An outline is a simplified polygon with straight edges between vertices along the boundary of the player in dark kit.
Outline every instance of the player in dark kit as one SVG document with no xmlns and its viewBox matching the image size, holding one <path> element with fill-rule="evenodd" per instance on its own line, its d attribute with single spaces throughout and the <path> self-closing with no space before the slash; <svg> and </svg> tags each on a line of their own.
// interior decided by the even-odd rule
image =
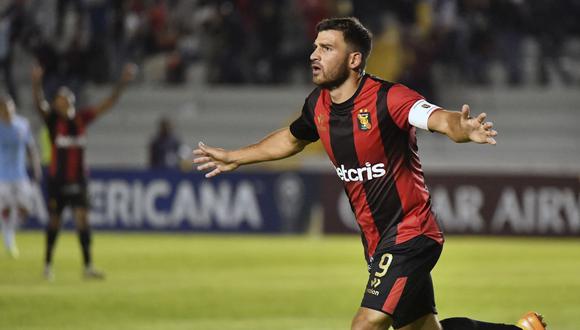
<svg viewBox="0 0 580 330">
<path fill-rule="evenodd" d="M 438 321 L 430 272 L 439 258 L 444 240 L 440 227 L 432 210 L 430 196 L 425 184 L 417 152 L 415 129 L 419 128 L 444 134 L 454 141 L 496 144 L 493 123 L 485 121 L 485 113 L 472 118 L 468 104 L 463 106 L 461 112 L 448 111 L 428 102 L 418 93 L 402 85 L 381 80 L 364 72 L 365 63 L 371 50 L 372 40 L 370 32 L 354 17 L 322 20 L 317 26 L 318 33 L 310 59 L 314 83 L 318 86 L 306 99 L 301 116 L 288 127 L 275 131 L 258 143 L 236 150 L 231 151 L 199 144 L 194 161 L 200 170 L 210 170 L 206 177 L 210 177 L 233 170 L 242 165 L 285 158 L 302 151 L 306 145 L 320 139 L 344 186 L 362 234 L 362 240 L 370 274 L 360 308 L 352 322 L 352 329 L 386 329 L 392 326 L 396 329 L 489 329 L 546 329 L 541 317 L 534 312 L 527 313 L 516 325 L 494 324 L 463 318 L 454 318 Z"/>
<path fill-rule="evenodd" d="M 60 87 L 51 105 L 45 100 L 42 88 L 43 69 L 39 66 L 35 66 L 33 70 L 33 91 L 36 108 L 48 127 L 52 149 L 47 181 L 49 221 L 46 230 L 46 250 L 44 276 L 51 281 L 54 277 L 52 266 L 53 251 L 61 223 L 62 212 L 67 205 L 72 208 L 83 256 L 85 278 L 103 279 L 105 274 L 93 268 L 91 254 L 91 234 L 87 214 L 88 210 L 87 179 L 87 173 L 85 165 L 86 129 L 91 122 L 103 114 L 115 104 L 128 82 L 132 80 L 135 74 L 136 67 L 132 64 L 127 64 L 124 69 L 120 80 L 114 88 L 110 96 L 95 107 L 88 107 L 78 112 L 75 108 L 75 95 L 66 87 Z"/>
</svg>

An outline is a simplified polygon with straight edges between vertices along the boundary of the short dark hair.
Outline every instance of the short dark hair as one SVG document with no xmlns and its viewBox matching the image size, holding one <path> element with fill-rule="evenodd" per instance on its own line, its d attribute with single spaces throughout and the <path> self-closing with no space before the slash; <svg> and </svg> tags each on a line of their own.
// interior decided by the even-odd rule
<svg viewBox="0 0 580 330">
<path fill-rule="evenodd" d="M 363 59 L 361 64 L 360 71 L 364 70 L 367 60 L 372 48 L 372 33 L 365 27 L 362 24 L 356 17 L 344 17 L 342 18 L 336 18 L 324 19 L 316 25 L 316 31 L 319 32 L 329 30 L 335 30 L 343 32 L 343 36 L 346 43 L 354 49 L 362 54 Z"/>
</svg>

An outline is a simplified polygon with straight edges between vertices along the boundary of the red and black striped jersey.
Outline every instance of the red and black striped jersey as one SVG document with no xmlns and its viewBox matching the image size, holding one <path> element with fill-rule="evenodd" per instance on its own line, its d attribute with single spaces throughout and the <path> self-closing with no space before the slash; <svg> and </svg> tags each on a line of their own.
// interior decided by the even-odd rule
<svg viewBox="0 0 580 330">
<path fill-rule="evenodd" d="M 48 174 L 50 179 L 65 183 L 74 183 L 83 182 L 86 178 L 86 170 L 84 158 L 85 149 L 87 141 L 86 136 L 86 128 L 94 119 L 96 115 L 94 108 L 87 108 L 78 112 L 73 118 L 65 118 L 59 115 L 54 111 L 50 111 L 44 118 L 46 124 L 48 129 L 51 142 L 51 159 Z"/>
<path fill-rule="evenodd" d="M 290 125 L 290 130 L 296 138 L 311 141 L 320 139 L 343 184 L 359 226 L 367 260 L 371 258 L 375 252 L 394 245 L 402 243 L 420 235 L 425 235 L 443 244 L 443 235 L 432 209 L 430 196 L 424 181 L 424 177 L 418 155 L 415 127 L 409 124 L 409 113 L 412 107 L 424 98 L 416 92 L 400 84 L 390 83 L 369 75 L 364 75 L 356 92 L 350 99 L 340 104 L 332 103 L 328 89 L 317 88 L 307 97 L 300 117 Z"/>
</svg>

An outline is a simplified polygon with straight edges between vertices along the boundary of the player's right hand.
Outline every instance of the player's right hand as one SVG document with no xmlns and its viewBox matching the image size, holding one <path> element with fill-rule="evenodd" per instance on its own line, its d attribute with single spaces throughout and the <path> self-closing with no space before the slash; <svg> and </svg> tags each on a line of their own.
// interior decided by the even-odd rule
<svg viewBox="0 0 580 330">
<path fill-rule="evenodd" d="M 206 146 L 203 142 L 198 142 L 198 149 L 193 150 L 194 157 L 193 164 L 202 164 L 196 167 L 199 171 L 210 170 L 205 176 L 206 178 L 210 178 L 224 172 L 228 172 L 236 169 L 239 165 L 230 159 L 229 154 L 225 149 Z"/>
</svg>

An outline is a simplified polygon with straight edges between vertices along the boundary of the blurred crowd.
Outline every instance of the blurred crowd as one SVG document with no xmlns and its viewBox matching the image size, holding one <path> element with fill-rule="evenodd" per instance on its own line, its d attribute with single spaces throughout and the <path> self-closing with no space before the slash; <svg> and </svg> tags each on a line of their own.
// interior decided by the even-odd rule
<svg viewBox="0 0 580 330">
<path fill-rule="evenodd" d="M 580 37 L 580 0 L 370 0 L 366 1 L 338 0 L 3 0 L 0 15 L 0 65 L 6 90 L 18 101 L 18 86 L 12 74 L 15 63 L 14 50 L 18 47 L 39 61 L 45 70 L 45 88 L 48 95 L 58 86 L 66 84 L 74 91 L 81 89 L 88 82 L 99 84 L 107 83 L 117 78 L 123 63 L 130 61 L 145 65 L 152 60 L 163 64 L 162 79 L 170 84 L 180 84 L 188 81 L 188 68 L 195 64 L 203 68 L 203 81 L 212 84 L 279 84 L 309 81 L 308 58 L 315 35 L 314 27 L 319 20 L 326 17 L 355 15 L 375 34 L 374 51 L 367 70 L 389 80 L 404 82 L 428 95 L 433 94 L 433 67 L 441 67 L 448 78 L 460 83 L 490 85 L 490 64 L 499 63 L 509 85 L 518 86 L 527 79 L 542 85 L 549 84 L 555 75 L 565 84 L 575 84 L 577 79 L 564 60 L 570 51 L 568 45 Z M 532 64 L 535 77 L 525 77 L 526 40 L 533 40 L 537 47 Z"/>
</svg>

